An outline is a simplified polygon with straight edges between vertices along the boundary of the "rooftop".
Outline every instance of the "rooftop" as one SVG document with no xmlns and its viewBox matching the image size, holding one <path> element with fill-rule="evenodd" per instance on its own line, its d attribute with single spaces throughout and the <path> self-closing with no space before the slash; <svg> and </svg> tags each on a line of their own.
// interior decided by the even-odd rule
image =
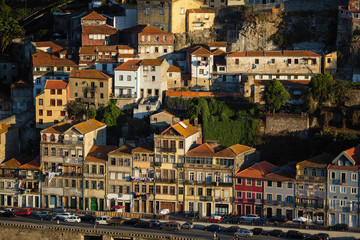
<svg viewBox="0 0 360 240">
<path fill-rule="evenodd" d="M 334 158 L 334 156 L 330 154 L 326 153 L 325 153 L 318 155 L 309 159 L 297 163 L 297 166 L 306 166 L 313 167 L 324 168 L 329 164 L 331 163 Z"/>
<path fill-rule="evenodd" d="M 131 155 L 132 153 L 133 147 L 130 145 L 126 144 L 110 152 L 109 153 L 109 154 L 122 155 Z"/>
<path fill-rule="evenodd" d="M 171 35 L 173 34 L 165 31 L 163 31 L 150 25 L 136 25 L 136 26 L 125 29 L 122 30 L 122 32 L 142 33 L 145 34 L 167 34 Z"/>
<path fill-rule="evenodd" d="M 265 175 L 265 179 L 269 180 L 280 181 L 293 181 L 295 178 L 295 174 L 292 173 L 288 171 L 284 170 L 280 170 L 273 172 Z"/>
<path fill-rule="evenodd" d="M 283 57 L 281 56 L 288 57 L 320 57 L 320 55 L 316 53 L 310 51 L 296 50 L 286 50 L 282 51 L 250 51 L 234 52 L 228 55 L 228 57 L 270 57 L 268 56 L 275 57 Z"/>
<path fill-rule="evenodd" d="M 108 159 L 108 154 L 116 148 L 116 146 L 107 146 L 97 145 L 93 145 L 93 146 L 89 152 L 85 159 L 85 161 L 96 162 L 106 162 Z"/>
<path fill-rule="evenodd" d="M 191 13 L 214 13 L 214 14 L 216 13 L 212 10 L 202 9 L 188 9 L 188 12 Z"/>
<path fill-rule="evenodd" d="M 105 24 L 103 25 L 93 25 L 87 26 L 89 25 L 82 26 L 82 33 L 89 34 L 105 34 L 112 35 L 117 33 L 118 31 L 119 30 L 115 28 Z"/>
<path fill-rule="evenodd" d="M 262 162 L 257 163 L 250 167 L 243 170 L 242 171 L 238 170 L 235 173 L 235 177 L 244 178 L 262 179 L 266 176 L 265 175 L 269 173 L 272 169 L 277 168 L 277 166 L 270 163 L 266 161 L 262 161 Z"/>
<path fill-rule="evenodd" d="M 42 52 L 37 52 L 32 55 L 33 62 L 33 66 L 35 67 L 48 66 L 59 66 L 74 67 L 78 67 L 78 63 L 77 65 L 73 60 L 66 58 L 60 58 L 54 55 L 48 53 Z"/>
<path fill-rule="evenodd" d="M 105 124 L 98 121 L 94 119 L 91 119 L 77 124 L 73 126 L 74 128 L 83 134 L 85 134 L 95 130 L 104 126 L 106 126 Z"/>
<path fill-rule="evenodd" d="M 107 19 L 107 18 L 94 11 L 91 12 L 81 19 L 84 20 L 99 20 L 106 21 Z"/>
<path fill-rule="evenodd" d="M 171 129 L 175 130 L 177 133 L 187 138 L 194 134 L 199 132 L 195 127 L 191 125 L 188 121 L 185 120 L 171 126 L 162 132 L 161 135 L 162 135 L 167 132 Z"/>
<path fill-rule="evenodd" d="M 85 69 L 83 70 L 72 70 L 70 73 L 69 77 L 72 78 L 85 78 L 90 79 L 107 80 L 111 78 L 109 75 L 108 75 L 99 70 L 95 69 Z"/>
<path fill-rule="evenodd" d="M 66 89 L 68 85 L 69 84 L 65 81 L 61 80 L 49 80 L 51 79 L 47 80 L 45 84 L 44 89 Z"/>
<path fill-rule="evenodd" d="M 11 126 L 4 123 L 0 122 L 0 134 L 2 134 L 8 132 L 8 131 L 11 127 Z"/>
<path fill-rule="evenodd" d="M 137 69 L 141 66 L 140 65 L 141 60 L 129 60 L 125 62 L 119 66 L 114 69 L 114 70 L 129 71 L 134 71 L 139 70 Z"/>
<path fill-rule="evenodd" d="M 170 65 L 167 71 L 168 72 L 181 72 L 181 69 L 179 67 L 172 65 Z"/>
<path fill-rule="evenodd" d="M 145 59 L 141 61 L 140 65 L 147 66 L 160 66 L 164 60 L 165 59 Z"/>
</svg>

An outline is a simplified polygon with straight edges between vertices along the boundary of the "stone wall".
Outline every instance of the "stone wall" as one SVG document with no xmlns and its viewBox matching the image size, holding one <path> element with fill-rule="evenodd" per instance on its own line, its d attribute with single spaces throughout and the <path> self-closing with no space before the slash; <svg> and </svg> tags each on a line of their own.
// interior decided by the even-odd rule
<svg viewBox="0 0 360 240">
<path fill-rule="evenodd" d="M 308 132 L 309 126 L 309 119 L 308 115 L 304 114 L 299 115 L 293 114 L 270 114 L 266 116 L 266 119 L 265 134 L 270 135 L 275 135 L 289 132 L 293 132 L 297 133 L 301 136 L 306 137 Z"/>
</svg>

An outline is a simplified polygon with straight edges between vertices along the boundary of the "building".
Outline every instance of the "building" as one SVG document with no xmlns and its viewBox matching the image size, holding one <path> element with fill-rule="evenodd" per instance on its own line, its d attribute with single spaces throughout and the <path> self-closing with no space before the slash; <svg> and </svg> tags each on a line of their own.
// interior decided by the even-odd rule
<svg viewBox="0 0 360 240">
<path fill-rule="evenodd" d="M 157 0 L 153 1 L 149 1 L 141 0 L 137 2 L 137 24 L 148 24 L 161 30 L 173 33 L 182 33 L 186 32 L 186 13 L 188 9 L 198 9 L 203 5 L 203 1 L 193 0 L 183 0 L 159 1 Z"/>
<path fill-rule="evenodd" d="M 81 19 L 82 33 L 82 46 L 88 46 L 95 45 L 93 46 L 102 45 L 116 45 L 118 42 L 118 29 L 115 28 L 106 24 L 107 18 L 93 11 Z"/>
<path fill-rule="evenodd" d="M 234 212 L 233 205 L 233 199 L 234 193 L 233 182 L 235 170 L 245 165 L 249 165 L 255 161 L 255 149 L 250 147 L 238 144 L 232 146 L 228 148 L 217 144 L 216 141 L 197 145 L 197 146 L 186 152 L 186 158 L 181 173 L 184 178 L 183 186 L 184 190 L 184 210 L 187 212 L 197 211 L 202 216 L 207 216 L 229 214 Z"/>
<path fill-rule="evenodd" d="M 193 126 L 187 121 L 182 121 L 169 127 L 160 134 L 154 134 L 154 140 L 155 144 L 154 149 L 154 153 L 155 157 L 153 162 L 155 183 L 154 185 L 155 191 L 154 195 L 155 207 L 156 212 L 161 209 L 168 209 L 172 213 L 183 212 L 185 203 L 183 198 L 184 190 L 185 190 L 183 185 L 185 179 L 184 170 L 185 154 L 201 140 L 201 134 L 199 130 Z"/>
<path fill-rule="evenodd" d="M 217 7 L 219 8 L 227 6 L 228 2 L 229 1 L 233 1 L 235 0 L 229 0 L 227 1 L 223 0 L 204 0 L 203 5 L 205 7 L 210 7 L 212 8 Z M 243 2 L 242 0 L 239 2 Z M 240 0 L 236 0 L 238 1 Z M 237 3 L 236 5 L 238 5 Z"/>
<path fill-rule="evenodd" d="M 171 64 L 167 71 L 168 72 L 167 81 L 167 86 L 168 90 L 172 90 L 181 89 L 184 85 L 184 84 L 181 77 L 181 70 L 179 67 L 172 65 Z"/>
<path fill-rule="evenodd" d="M 213 10 L 199 9 L 189 9 L 187 10 L 186 27 L 186 31 L 189 32 L 199 31 L 208 30 L 213 27 L 214 23 L 215 16 L 215 12 Z"/>
<path fill-rule="evenodd" d="M 107 173 L 106 169 L 108 158 L 108 153 L 112 151 L 117 147 L 113 146 L 109 146 L 93 145 L 91 149 L 86 157 L 84 161 L 83 178 L 83 183 L 82 187 L 80 181 L 80 188 L 83 187 L 83 195 L 84 197 L 83 204 L 81 203 L 82 199 L 80 199 L 79 205 L 81 209 L 89 210 L 94 211 L 102 211 L 108 208 L 106 204 L 106 179 Z"/>
<path fill-rule="evenodd" d="M 0 122 L 0 161 L 2 162 L 10 159 L 18 155 L 19 153 L 19 135 L 18 128 L 10 126 L 10 125 Z"/>
<path fill-rule="evenodd" d="M 227 52 L 227 42 L 210 42 L 209 47 L 211 52 L 212 51 L 216 50 L 218 49 L 224 52 Z"/>
<path fill-rule="evenodd" d="M 136 102 L 140 97 L 140 82 L 141 78 L 140 73 L 140 66 L 141 60 L 129 60 L 114 69 L 114 98 L 135 98 Z"/>
<path fill-rule="evenodd" d="M 235 179 L 234 177 L 235 185 L 235 190 L 234 195 L 235 201 L 234 203 L 235 209 L 238 215 L 242 215 L 255 214 L 262 216 L 263 212 L 264 186 L 265 182 L 263 178 L 274 169 L 278 167 L 266 161 L 262 161 L 262 162 L 254 164 L 254 165 L 243 170 L 240 169 L 235 172 Z"/>
<path fill-rule="evenodd" d="M 123 29 L 121 32 L 121 37 L 125 43 L 137 49 L 139 57 L 142 59 L 153 58 L 166 57 L 171 54 L 174 50 L 174 34 L 169 32 L 164 31 L 149 25 L 137 25 L 131 28 Z"/>
<path fill-rule="evenodd" d="M 359 184 L 360 146 L 356 146 L 340 153 L 332 162 L 327 168 L 327 180 L 328 184 L 327 189 L 327 203 L 328 207 L 327 216 L 327 224 L 332 226 L 339 223 L 344 224 L 348 224 L 349 227 L 359 227 Z"/>
<path fill-rule="evenodd" d="M 69 101 L 69 92 L 68 83 L 62 80 L 47 80 L 44 88 L 44 92 L 37 95 L 36 98 L 36 104 L 35 102 L 36 109 L 35 113 L 36 117 L 36 128 L 43 128 L 41 129 L 47 128 L 53 125 L 63 121 L 67 118 L 68 114 L 67 113 L 67 105 Z"/>
<path fill-rule="evenodd" d="M 87 69 L 85 70 L 74 70 L 70 72 L 69 78 L 70 100 L 74 100 L 80 102 L 85 103 L 91 108 L 97 108 L 101 106 L 107 106 L 109 102 L 110 97 L 112 93 L 112 77 L 104 73 L 99 70 L 93 69 Z"/>
<path fill-rule="evenodd" d="M 298 163 L 296 166 L 297 171 L 296 176 L 295 200 L 296 204 L 295 213 L 295 217 L 304 217 L 316 223 L 324 224 L 325 220 L 326 201 L 327 165 L 332 162 L 333 157 L 332 155 L 325 153 Z"/>
<path fill-rule="evenodd" d="M 264 196 L 263 194 L 264 202 L 264 214 L 262 214 L 268 218 L 274 216 L 279 216 L 277 217 L 285 216 L 289 220 L 294 219 L 295 197 L 295 174 L 287 170 L 279 169 L 265 175 L 264 182 Z"/>
<path fill-rule="evenodd" d="M 84 183 L 84 161 L 94 145 L 106 145 L 106 125 L 93 119 L 76 124 L 68 122 L 63 122 L 48 128 L 41 131 L 40 153 L 41 163 L 43 166 L 42 170 L 44 175 L 44 179 L 42 187 L 42 202 L 41 206 L 47 208 L 53 208 L 57 206 L 63 206 L 66 208 L 86 210 L 85 206 L 87 196 L 84 195 Z"/>
<path fill-rule="evenodd" d="M 213 72 L 214 57 L 211 51 L 201 46 L 197 46 L 187 50 L 188 63 L 191 77 L 191 81 L 188 86 L 198 90 L 199 89 L 210 89 L 212 80 Z"/>
<path fill-rule="evenodd" d="M 31 110 L 33 106 L 33 98 L 32 94 L 33 92 L 33 88 L 32 84 L 27 83 L 22 80 L 20 80 L 11 85 L 11 96 L 12 102 L 13 114 L 18 114 L 28 110 Z"/>
<path fill-rule="evenodd" d="M 18 70 L 19 67 L 17 61 L 11 56 L 7 54 L 3 53 L 4 54 L 0 54 L 0 67 L 1 71 L 0 72 L 0 82 L 3 84 L 11 85 L 16 79 L 18 77 L 19 69 Z"/>
<path fill-rule="evenodd" d="M 53 54 L 47 53 L 42 51 L 32 54 L 33 64 L 33 90 L 34 104 L 36 95 L 40 94 L 40 93 L 44 92 L 44 88 L 46 80 L 50 79 L 63 80 L 67 81 L 69 79 L 69 75 L 72 70 L 78 69 L 78 64 L 72 59 L 67 58 L 64 56 L 59 57 Z"/>
<path fill-rule="evenodd" d="M 150 125 L 152 129 L 155 129 L 164 130 L 170 126 L 180 121 L 180 118 L 177 117 L 173 114 L 167 110 L 163 110 L 163 111 L 154 114 L 150 116 Z"/>
<path fill-rule="evenodd" d="M 337 52 L 334 52 L 326 54 L 323 57 L 323 72 L 325 73 L 329 73 L 333 75 L 336 73 L 337 67 Z"/>
<path fill-rule="evenodd" d="M 0 206 L 19 207 L 25 207 L 40 208 L 40 187 L 39 183 L 40 179 L 40 166 L 39 159 L 33 159 L 26 155 L 22 154 L 1 163 L 0 170 Z"/>
</svg>

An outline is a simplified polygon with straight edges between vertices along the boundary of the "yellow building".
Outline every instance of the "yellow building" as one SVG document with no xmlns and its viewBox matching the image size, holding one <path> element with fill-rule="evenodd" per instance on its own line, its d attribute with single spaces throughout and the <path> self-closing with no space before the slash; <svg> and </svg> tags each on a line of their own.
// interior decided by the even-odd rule
<svg viewBox="0 0 360 240">
<path fill-rule="evenodd" d="M 207 29 L 209 29 L 214 25 L 215 13 L 215 12 L 211 10 L 201 9 L 189 9 L 187 12 L 186 30 L 187 32 L 200 31 Z"/>
<path fill-rule="evenodd" d="M 331 52 L 333 53 L 326 54 L 323 58 L 323 67 L 324 67 L 323 71 L 326 73 L 335 74 L 337 69 L 337 52 Z"/>
<path fill-rule="evenodd" d="M 68 103 L 69 99 L 69 94 L 68 83 L 62 80 L 47 80 L 44 88 L 44 92 L 36 96 L 36 128 L 44 129 L 63 121 L 67 116 L 66 104 Z"/>
</svg>

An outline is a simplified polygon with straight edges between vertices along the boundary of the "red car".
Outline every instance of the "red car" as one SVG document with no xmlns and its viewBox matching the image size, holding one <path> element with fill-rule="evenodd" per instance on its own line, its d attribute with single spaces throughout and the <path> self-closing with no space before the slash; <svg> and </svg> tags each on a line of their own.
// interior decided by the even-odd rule
<svg viewBox="0 0 360 240">
<path fill-rule="evenodd" d="M 19 209 L 15 211 L 15 214 L 19 216 L 29 216 L 31 213 L 31 209 L 29 208 L 21 208 L 23 209 Z"/>
<path fill-rule="evenodd" d="M 207 218 L 206 221 L 206 222 L 217 223 L 221 223 L 222 221 L 222 217 L 220 216 L 212 216 L 211 218 Z"/>
</svg>

